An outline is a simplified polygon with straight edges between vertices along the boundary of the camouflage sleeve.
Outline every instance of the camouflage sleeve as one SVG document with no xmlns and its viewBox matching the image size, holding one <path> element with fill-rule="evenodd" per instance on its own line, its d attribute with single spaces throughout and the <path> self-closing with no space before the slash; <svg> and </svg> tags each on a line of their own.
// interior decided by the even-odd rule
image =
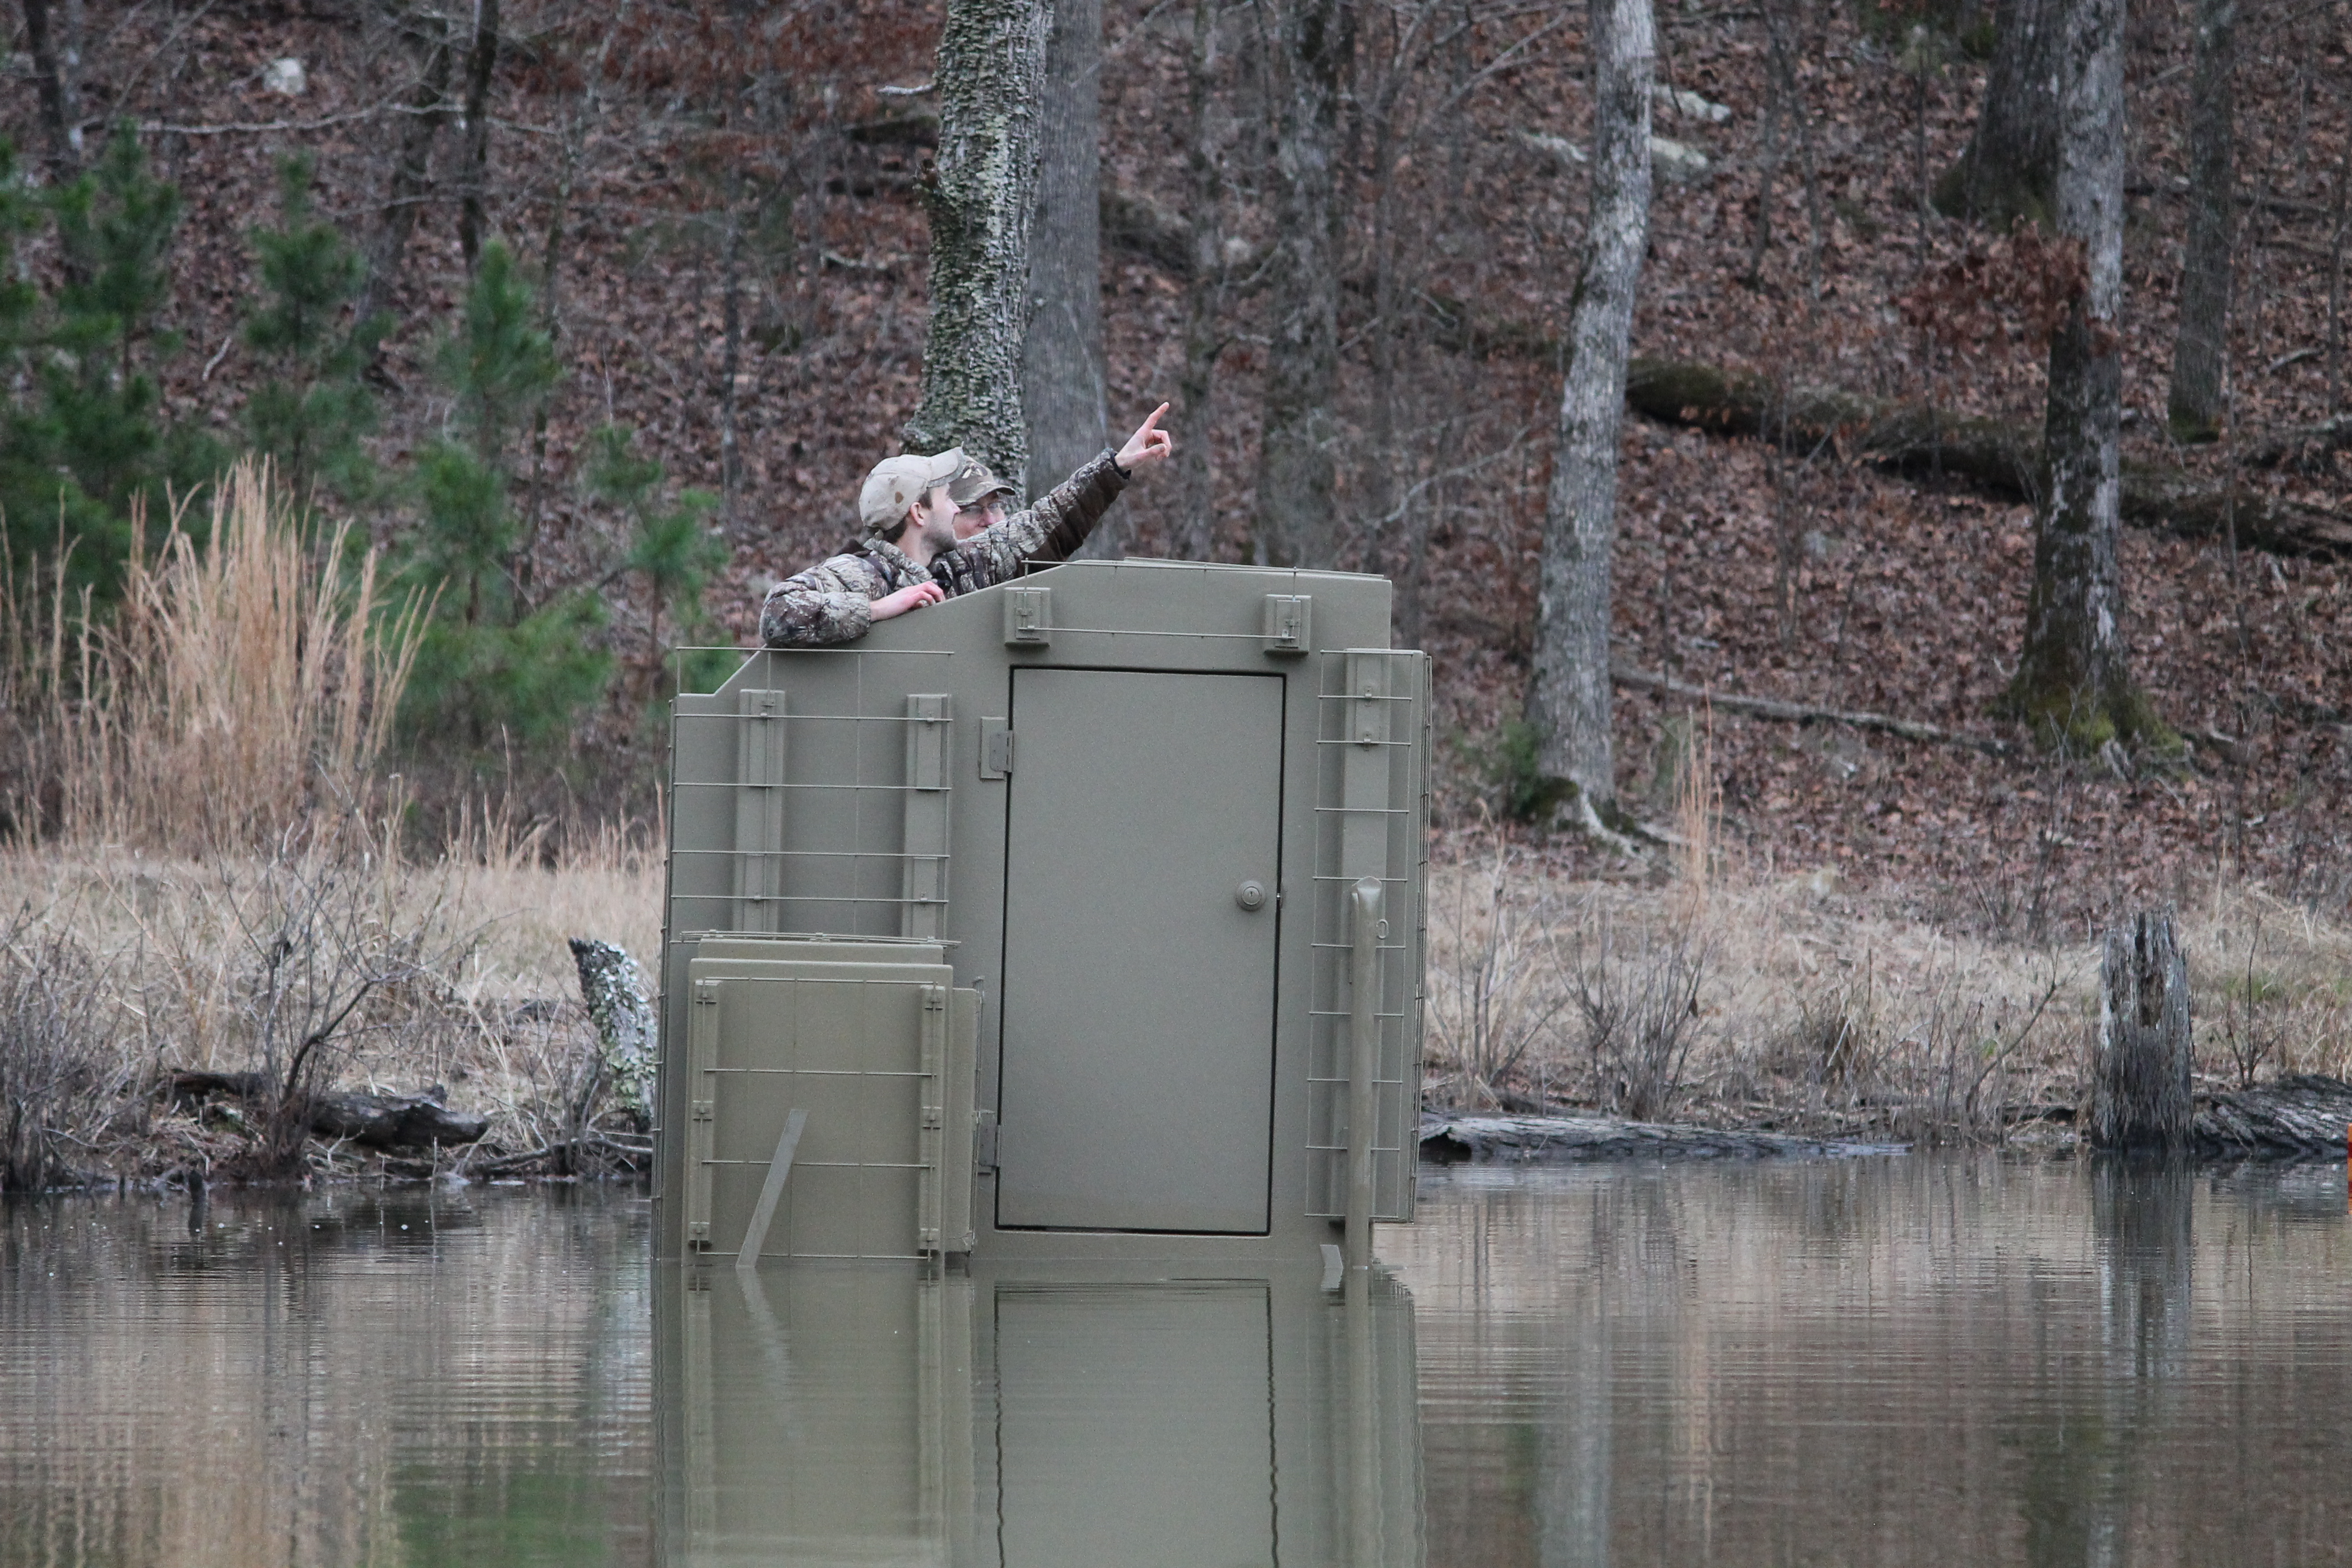
<svg viewBox="0 0 2352 1568">
<path fill-rule="evenodd" d="M 770 647 L 818 647 L 850 641 L 863 636 L 873 624 L 871 604 L 882 586 L 865 558 L 855 555 L 839 555 L 802 572 L 772 587 L 763 604 L 760 624 L 761 643 Z"/>
<path fill-rule="evenodd" d="M 1026 563 L 1051 563 L 1064 560 L 1084 542 L 1100 518 L 1125 488 L 1129 478 L 1108 448 L 1032 507 L 973 536 L 948 554 L 965 557 L 970 565 L 961 574 L 985 584 L 1017 576 Z"/>
</svg>

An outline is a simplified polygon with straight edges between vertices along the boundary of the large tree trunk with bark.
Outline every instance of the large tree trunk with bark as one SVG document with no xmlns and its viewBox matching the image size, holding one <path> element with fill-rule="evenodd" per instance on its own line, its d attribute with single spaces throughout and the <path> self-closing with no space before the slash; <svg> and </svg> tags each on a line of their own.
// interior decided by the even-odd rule
<svg viewBox="0 0 2352 1568">
<path fill-rule="evenodd" d="M 427 192 L 432 145 L 449 112 L 448 91 L 453 64 L 453 50 L 446 19 L 435 13 L 413 14 L 395 12 L 396 23 L 420 51 L 419 75 L 410 96 L 389 188 L 369 252 L 367 273 L 355 306 L 354 321 L 366 322 L 386 309 L 397 283 L 400 268 Z"/>
<path fill-rule="evenodd" d="M 1101 310 L 1099 168 L 1101 0 L 1055 0 L 1045 62 L 1036 208 L 1030 245 L 1029 321 L 1022 368 L 1022 396 L 1027 425 L 1032 491 L 1042 495 L 1108 446 L 1106 365 Z M 1076 553 L 1077 558 L 1115 559 L 1123 554 L 1126 509 L 1113 509 Z"/>
<path fill-rule="evenodd" d="M 1540 769 L 1575 785 L 1579 814 L 1589 829 L 1603 827 L 1614 805 L 1610 644 L 1614 510 L 1630 331 L 1647 233 L 1651 190 L 1650 136 L 1654 24 L 1650 0 L 1591 0 L 1590 34 L 1594 62 L 1594 117 L 1590 252 L 1578 288 L 1546 515 L 1528 718 L 1538 733 Z"/>
<path fill-rule="evenodd" d="M 2234 189 L 2233 151 L 2235 0 L 2198 0 L 2195 59 L 2189 110 L 2190 213 L 2185 251 L 2168 414 L 2175 438 L 2194 442 L 2215 438 L 2223 416 L 2225 373 L 2233 268 Z"/>
<path fill-rule="evenodd" d="M 1353 51 L 1354 0 L 1276 0 L 1276 12 L 1273 253 L 1267 261 L 1270 336 L 1264 375 L 1261 449 L 1257 474 L 1254 554 L 1262 564 L 1328 568 L 1337 563 L 1333 405 L 1338 383 L 1339 236 L 1340 231 L 1339 110 Z"/>
<path fill-rule="evenodd" d="M 2060 105 L 2066 15 L 2072 0 L 1999 0 L 1994 11 L 1995 41 L 1981 111 L 1974 133 L 1959 162 L 1937 184 L 1936 203 L 1943 211 L 2005 230 L 2017 216 L 2047 223 L 2053 216 L 2060 137 Z"/>
<path fill-rule="evenodd" d="M 79 171 L 82 142 L 76 78 L 79 39 L 58 37 L 58 19 L 47 0 L 24 0 L 28 51 L 32 60 L 47 148 L 47 165 L 52 185 L 69 182 Z"/>
<path fill-rule="evenodd" d="M 937 158 L 922 184 L 930 226 L 930 303 L 919 406 L 904 430 L 909 449 L 931 453 L 960 445 L 1025 492 L 1028 451 L 1022 394 L 1023 348 L 1028 327 L 1029 249 L 1038 174 L 1042 97 L 1051 7 L 1045 0 L 950 0 L 936 62 L 940 113 Z"/>
<path fill-rule="evenodd" d="M 461 253 L 469 275 L 474 271 L 481 246 L 487 195 L 490 93 L 495 76 L 499 43 L 499 0 L 478 0 L 474 34 L 467 57 L 463 114 L 466 133 L 458 230 Z"/>
<path fill-rule="evenodd" d="M 2006 700 L 2014 711 L 2046 735 L 2088 750 L 2159 729 L 2129 680 L 2122 636 L 2119 567 L 2121 363 L 2117 321 L 2120 305 L 2126 128 L 2123 87 L 2124 0 L 2069 0 L 2065 15 L 2065 52 L 2056 209 L 2058 231 L 2087 247 L 2087 285 L 2051 342 L 2044 437 L 2047 486 L 2037 517 L 2034 572 L 2020 665 Z"/>
<path fill-rule="evenodd" d="M 1176 558 L 1206 561 L 1214 557 L 1214 474 L 1211 434 L 1217 363 L 1224 342 L 1221 316 L 1226 289 L 1222 254 L 1223 178 L 1213 139 L 1213 80 L 1219 23 L 1219 0 L 1194 0 L 1191 47 L 1186 63 L 1190 144 L 1187 152 L 1192 213 L 1185 230 L 1186 294 L 1183 367 L 1179 381 L 1180 427 L 1190 437 L 1179 448 L 1180 514 L 1171 552 Z"/>
<path fill-rule="evenodd" d="M 2175 1152 L 2189 1146 L 2193 1114 L 2191 1023 L 2188 973 L 2169 912 L 2142 912 L 2105 934 L 2101 971 L 2101 1005 L 2094 1061 L 2090 1136 L 2093 1146 L 2105 1149 L 2158 1149 Z"/>
</svg>

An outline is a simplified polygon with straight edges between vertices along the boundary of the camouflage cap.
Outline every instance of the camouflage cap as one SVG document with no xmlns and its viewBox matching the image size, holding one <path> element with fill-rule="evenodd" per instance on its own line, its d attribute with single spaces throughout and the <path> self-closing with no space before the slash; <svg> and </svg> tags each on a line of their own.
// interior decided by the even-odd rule
<svg viewBox="0 0 2352 1568">
<path fill-rule="evenodd" d="M 985 464 L 975 458 L 969 460 L 963 468 L 949 483 L 949 494 L 959 510 L 966 510 L 981 504 L 991 495 L 1001 493 L 1010 498 L 1017 493 L 1010 482 L 1000 478 Z"/>
<path fill-rule="evenodd" d="M 887 458 L 874 467 L 863 483 L 858 504 L 861 523 L 867 533 L 879 536 L 895 531 L 906 519 L 908 510 L 920 501 L 929 491 L 949 482 L 970 466 L 970 460 L 960 447 L 933 456 L 906 455 Z"/>
</svg>

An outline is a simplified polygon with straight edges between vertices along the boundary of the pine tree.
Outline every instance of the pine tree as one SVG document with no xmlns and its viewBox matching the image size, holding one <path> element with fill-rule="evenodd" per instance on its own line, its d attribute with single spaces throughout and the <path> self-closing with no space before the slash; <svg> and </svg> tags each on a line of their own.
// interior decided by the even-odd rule
<svg viewBox="0 0 2352 1568">
<path fill-rule="evenodd" d="M 646 668 L 656 670 L 667 649 L 661 633 L 666 615 L 682 636 L 708 624 L 701 596 L 709 576 L 727 562 L 727 546 L 709 527 L 720 498 L 702 489 L 684 489 L 666 507 L 661 498 L 667 476 L 663 463 L 635 452 L 633 430 L 610 424 L 593 432 L 588 480 L 591 492 L 621 509 L 635 525 L 631 548 L 617 571 L 642 576 L 649 591 Z"/>
<path fill-rule="evenodd" d="M 509 443 L 559 380 L 560 367 L 551 339 L 541 324 L 533 293 L 504 243 L 493 241 L 483 250 L 477 276 L 467 294 L 461 324 L 442 343 L 436 358 L 444 382 L 457 395 L 458 420 L 479 459 L 505 472 Z"/>
<path fill-rule="evenodd" d="M 278 226 L 251 231 L 267 300 L 248 318 L 245 343 L 268 364 L 271 374 L 249 396 L 244 420 L 254 447 L 276 458 L 281 477 L 297 497 L 307 498 L 315 484 L 325 483 L 348 500 L 361 500 L 372 486 L 372 465 L 360 438 L 374 426 L 374 402 L 361 375 L 374 343 L 390 326 L 386 316 L 343 326 L 342 317 L 362 283 L 363 259 L 335 226 L 319 215 L 311 197 L 313 162 L 306 153 L 280 162 L 280 210 Z"/>
<path fill-rule="evenodd" d="M 26 405 L 12 402 L 0 406 L 0 501 L 11 540 L 21 550 L 36 547 L 42 526 L 56 529 L 58 484 L 44 409 L 37 402 Z M 16 241 L 38 226 L 39 205 L 24 180 L 13 144 L 0 138 L 0 384 L 17 385 L 18 374 L 38 337 L 39 291 L 20 275 L 16 255 Z"/>
<path fill-rule="evenodd" d="M 178 350 L 179 336 L 156 325 L 170 293 L 169 253 L 182 210 L 177 187 L 152 175 L 133 128 L 117 126 L 92 168 L 75 181 L 47 192 L 39 205 L 54 221 L 67 275 L 46 310 L 29 310 L 24 340 L 43 348 L 32 383 L 37 398 L 10 411 L 6 458 L 0 465 L 0 504 L 5 504 L 12 547 L 20 556 L 67 540 L 70 574 L 105 595 L 111 589 L 129 542 L 130 515 L 137 501 L 160 502 L 166 483 L 191 489 L 216 474 L 226 454 L 198 425 L 166 426 L 151 365 Z"/>
<path fill-rule="evenodd" d="M 593 595 L 572 593 L 533 608 L 523 605 L 515 592 L 513 560 L 518 535 L 509 500 L 514 455 L 510 444 L 559 379 L 560 366 L 548 335 L 538 325 L 532 291 L 501 243 L 486 246 L 457 323 L 437 346 L 436 363 L 455 404 L 456 437 L 433 441 L 420 453 L 411 489 L 421 521 L 410 542 L 408 572 L 417 585 L 438 595 L 436 613 L 420 651 L 404 707 L 411 735 L 487 744 L 500 734 L 525 743 L 553 741 L 569 731 L 580 710 L 602 692 L 610 673 L 610 656 L 595 645 L 604 626 L 603 605 Z"/>
</svg>

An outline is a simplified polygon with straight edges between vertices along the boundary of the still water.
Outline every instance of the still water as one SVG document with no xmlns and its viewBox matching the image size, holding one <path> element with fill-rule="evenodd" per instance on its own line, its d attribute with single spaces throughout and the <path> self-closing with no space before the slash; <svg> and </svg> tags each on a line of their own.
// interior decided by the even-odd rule
<svg viewBox="0 0 2352 1568">
<path fill-rule="evenodd" d="M 1927 1158 L 1427 1177 L 1418 1225 L 1381 1233 L 1392 1275 L 1355 1294 L 1324 1291 L 1318 1273 L 1177 1281 L 982 1270 L 940 1280 L 872 1269 L 649 1270 L 646 1201 L 628 1192 L 456 1189 L 217 1198 L 199 1216 L 184 1203 L 68 1199 L 0 1207 L 0 1564 L 904 1563 L 1233 1568 L 1244 1564 L 2301 1564 L 2352 1562 L 2352 1242 L 2342 1166 L 2199 1174 Z"/>
</svg>

